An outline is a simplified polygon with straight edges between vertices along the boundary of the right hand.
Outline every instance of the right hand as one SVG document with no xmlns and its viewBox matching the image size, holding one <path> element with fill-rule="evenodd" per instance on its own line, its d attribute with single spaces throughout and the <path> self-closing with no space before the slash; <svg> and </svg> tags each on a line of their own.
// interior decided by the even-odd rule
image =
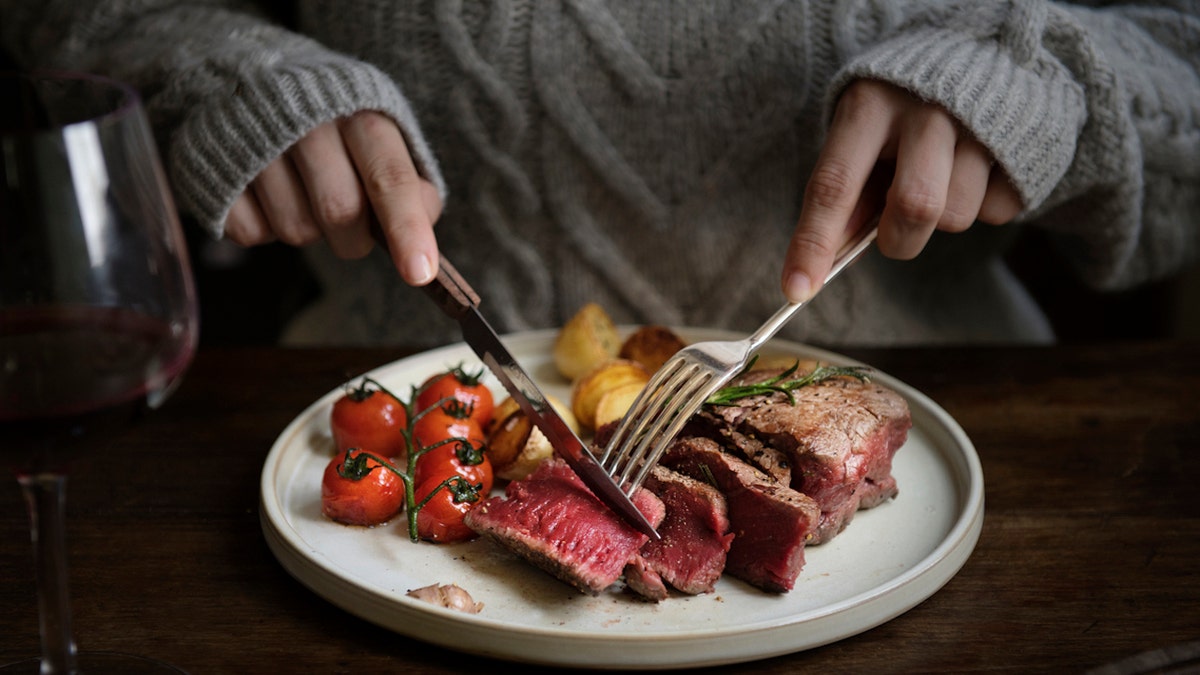
<svg viewBox="0 0 1200 675">
<path fill-rule="evenodd" d="M 279 241 L 295 246 L 304 246 L 324 239 L 338 258 L 357 259 L 368 255 L 375 242 L 370 230 L 372 221 L 377 221 L 385 235 L 393 262 L 407 284 L 422 286 L 436 276 L 438 253 L 433 227 L 443 208 L 436 186 L 418 174 L 401 131 L 391 119 L 374 111 L 366 111 L 317 127 L 265 168 L 235 202 L 225 224 L 225 236 L 244 247 Z"/>
</svg>

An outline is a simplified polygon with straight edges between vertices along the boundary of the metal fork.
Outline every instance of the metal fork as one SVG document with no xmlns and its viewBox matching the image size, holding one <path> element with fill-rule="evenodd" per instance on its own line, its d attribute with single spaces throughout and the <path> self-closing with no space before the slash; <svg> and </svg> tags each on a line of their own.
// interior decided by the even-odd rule
<svg viewBox="0 0 1200 675">
<path fill-rule="evenodd" d="M 677 433 L 706 400 L 746 367 L 754 353 L 783 327 L 808 301 L 786 304 L 750 336 L 742 340 L 701 342 L 683 348 L 661 366 L 636 399 L 606 445 L 600 461 L 602 466 L 630 496 L 639 487 Z M 825 280 L 826 285 L 861 256 L 876 238 L 878 219 L 870 223 L 840 252 Z"/>
</svg>

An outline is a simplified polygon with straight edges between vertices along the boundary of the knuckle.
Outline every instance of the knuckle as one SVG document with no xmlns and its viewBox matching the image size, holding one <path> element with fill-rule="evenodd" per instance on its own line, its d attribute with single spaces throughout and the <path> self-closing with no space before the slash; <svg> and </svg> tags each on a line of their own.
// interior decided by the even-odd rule
<svg viewBox="0 0 1200 675">
<path fill-rule="evenodd" d="M 387 117 L 373 110 L 364 110 L 356 112 L 341 122 L 343 123 L 348 121 L 361 126 L 368 131 L 373 132 L 385 128 L 392 123 Z"/>
<path fill-rule="evenodd" d="M 942 214 L 941 218 L 938 222 L 938 229 L 948 232 L 957 233 L 965 231 L 973 225 L 974 221 L 973 215 L 966 213 L 957 207 L 948 205 Z"/>
<path fill-rule="evenodd" d="M 1023 208 L 1023 201 L 1020 195 L 1001 170 L 995 169 L 992 175 L 979 210 L 978 219 L 982 222 L 993 225 L 1000 225 L 1010 222 L 1019 216 Z"/>
<path fill-rule="evenodd" d="M 314 243 L 320 239 L 320 235 L 311 228 L 288 228 L 277 233 L 280 241 L 291 246 L 300 247 L 307 246 Z"/>
<path fill-rule="evenodd" d="M 289 215 L 286 219 L 280 218 L 273 218 L 270 223 L 270 227 L 273 232 L 273 236 L 285 244 L 298 247 L 306 246 L 316 242 L 321 238 L 320 232 L 314 224 L 310 213 L 306 211 Z"/>
<path fill-rule="evenodd" d="M 251 247 L 267 243 L 270 239 L 270 233 L 261 228 L 249 224 L 244 221 L 231 218 L 226 224 L 223 234 L 226 238 L 243 247 Z"/>
<path fill-rule="evenodd" d="M 415 210 L 407 209 L 394 215 L 392 219 L 392 224 L 395 230 L 402 233 L 407 237 L 411 237 L 431 227 L 427 217 L 423 214 Z"/>
<path fill-rule="evenodd" d="M 1019 215 L 1021 208 L 1019 200 L 1005 197 L 994 197 L 988 195 L 981 206 L 978 217 L 979 221 L 992 225 L 1000 225 L 1010 222 Z"/>
<path fill-rule="evenodd" d="M 367 166 L 363 176 L 365 187 L 369 194 L 387 193 L 417 182 L 418 176 L 412 168 L 391 158 L 382 158 L 371 163 Z"/>
<path fill-rule="evenodd" d="M 862 79 L 854 82 L 840 94 L 834 113 L 834 118 L 837 123 L 861 127 L 878 124 L 890 117 L 889 109 L 893 94 L 890 86 L 878 81 Z"/>
<path fill-rule="evenodd" d="M 252 232 L 248 232 L 240 229 L 227 227 L 224 234 L 226 238 L 243 247 L 251 247 L 265 243 L 261 234 Z"/>
<path fill-rule="evenodd" d="M 325 227 L 333 229 L 346 229 L 357 223 L 362 215 L 362 206 L 361 201 L 336 194 L 327 196 L 319 200 L 315 207 L 314 217 Z"/>
<path fill-rule="evenodd" d="M 818 164 L 811 175 L 805 191 L 805 201 L 815 206 L 826 209 L 838 209 L 851 205 L 854 200 L 854 181 L 852 169 L 846 162 L 838 159 L 829 159 Z"/>
<path fill-rule="evenodd" d="M 945 202 L 938 194 L 924 187 L 920 187 L 900 191 L 895 195 L 894 206 L 897 214 L 902 221 L 911 224 L 932 224 L 939 221 L 945 208 Z"/>
<path fill-rule="evenodd" d="M 807 260 L 828 257 L 835 253 L 833 241 L 822 232 L 811 229 L 799 229 L 793 233 L 789 247 L 788 256 Z"/>
</svg>

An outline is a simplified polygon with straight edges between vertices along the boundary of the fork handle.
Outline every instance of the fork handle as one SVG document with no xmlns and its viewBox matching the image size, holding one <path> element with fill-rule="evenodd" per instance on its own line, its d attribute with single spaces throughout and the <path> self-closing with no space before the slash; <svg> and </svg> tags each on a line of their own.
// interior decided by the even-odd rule
<svg viewBox="0 0 1200 675">
<path fill-rule="evenodd" d="M 864 227 L 856 237 L 844 247 L 836 259 L 824 282 L 826 285 L 864 254 L 876 238 L 878 231 L 878 218 L 876 217 Z M 750 344 L 749 353 L 752 353 L 773 336 L 792 318 L 795 313 L 810 302 L 815 294 L 806 300 L 796 303 L 788 303 L 783 306 L 753 333 L 747 339 Z"/>
</svg>

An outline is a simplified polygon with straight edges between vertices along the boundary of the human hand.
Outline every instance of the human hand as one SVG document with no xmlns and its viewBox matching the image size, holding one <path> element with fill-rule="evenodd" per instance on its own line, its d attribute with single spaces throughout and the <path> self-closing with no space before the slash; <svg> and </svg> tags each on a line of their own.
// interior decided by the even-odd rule
<svg viewBox="0 0 1200 675">
<path fill-rule="evenodd" d="M 945 110 L 892 85 L 872 80 L 857 80 L 846 89 L 838 102 L 827 138 L 807 185 L 801 214 L 786 253 L 783 275 L 783 291 L 791 303 L 806 300 L 819 289 L 838 251 L 854 233 L 875 215 L 880 215 L 877 245 L 884 256 L 909 260 L 919 254 L 934 231 L 963 232 L 976 220 L 997 225 L 1010 221 L 1022 210 L 1019 195 L 994 163 L 988 150 L 963 130 Z"/>
<path fill-rule="evenodd" d="M 436 275 L 438 253 L 433 228 L 443 206 L 435 185 L 419 176 L 401 132 L 391 119 L 377 112 L 367 111 L 317 127 L 264 169 L 235 202 L 226 221 L 225 235 L 242 246 L 253 246 L 278 240 L 299 247 L 325 239 L 337 257 L 356 260 L 368 254 L 375 242 L 371 233 L 372 221 L 377 222 L 386 237 L 392 260 L 407 284 L 424 285 Z"/>
</svg>

